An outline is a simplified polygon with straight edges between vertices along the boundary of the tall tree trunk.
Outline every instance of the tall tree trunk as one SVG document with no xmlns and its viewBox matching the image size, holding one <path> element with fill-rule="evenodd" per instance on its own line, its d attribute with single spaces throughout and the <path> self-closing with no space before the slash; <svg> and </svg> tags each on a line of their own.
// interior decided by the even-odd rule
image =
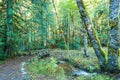
<svg viewBox="0 0 120 80">
<path fill-rule="evenodd" d="M 56 7 L 55 2 L 56 1 L 52 0 L 53 7 L 55 11 L 56 19 L 59 31 L 59 36 L 60 38 L 60 33 L 61 29 L 60 27 L 60 23 L 59 20 L 60 22 L 58 14 Z"/>
<path fill-rule="evenodd" d="M 41 38 L 41 47 L 39 48 L 43 49 L 45 47 L 44 44 L 45 34 L 44 30 L 45 31 L 44 19 L 43 18 L 44 15 L 43 10 L 43 6 L 41 4 L 41 22 L 40 20 L 41 26 L 40 25 L 41 28 L 40 29 L 41 33 L 40 31 L 41 36 L 40 34 Z"/>
<path fill-rule="evenodd" d="M 5 49 L 6 47 L 5 52 L 8 53 L 11 57 L 11 55 L 13 48 L 13 34 L 12 36 L 13 32 L 13 25 L 14 27 L 13 20 L 13 0 L 9 1 L 10 0 L 7 0 L 7 26 L 6 30 L 7 28 L 6 32 L 6 36 L 7 40 L 6 38 L 7 43 L 6 41 L 6 45 Z"/>
<path fill-rule="evenodd" d="M 74 40 L 75 32 L 75 28 L 74 17 L 72 11 L 70 13 L 71 23 L 72 21 L 72 26 L 70 31 L 72 32 L 71 36 L 72 38 L 72 42 Z"/>
<path fill-rule="evenodd" d="M 91 42 L 95 52 L 100 64 L 101 69 L 104 70 L 106 67 L 106 63 L 105 54 L 101 47 L 100 41 L 99 40 L 97 36 L 96 37 L 96 33 L 93 27 L 92 28 L 92 24 L 89 17 L 88 16 L 88 15 L 83 4 L 83 0 L 76 0 L 78 6 L 82 21 L 83 21 L 85 25 L 85 29 L 87 30 L 88 34 L 88 36 Z"/>
<path fill-rule="evenodd" d="M 56 1 L 52 0 L 52 3 L 55 11 L 56 19 L 59 27 L 59 20 L 57 11 L 56 7 L 55 2 Z"/>
<path fill-rule="evenodd" d="M 66 39 L 67 37 L 66 41 L 68 49 L 69 49 L 69 44 L 70 34 L 69 21 L 69 17 L 67 15 L 66 25 L 67 29 L 66 30 Z"/>
<path fill-rule="evenodd" d="M 88 53 L 88 43 L 87 36 L 87 32 L 85 28 L 84 29 L 84 54 L 87 58 L 89 56 Z"/>
<path fill-rule="evenodd" d="M 118 52 L 120 44 L 119 43 L 119 33 L 120 35 L 119 31 L 119 27 L 120 25 L 118 25 L 119 23 L 119 10 L 120 0 L 110 0 L 110 8 L 109 6 L 110 11 L 109 18 L 110 18 L 109 22 L 110 30 L 109 34 L 110 40 L 109 38 L 110 42 L 109 40 L 108 56 L 108 67 L 109 71 L 113 71 L 112 72 L 118 69 Z"/>
</svg>

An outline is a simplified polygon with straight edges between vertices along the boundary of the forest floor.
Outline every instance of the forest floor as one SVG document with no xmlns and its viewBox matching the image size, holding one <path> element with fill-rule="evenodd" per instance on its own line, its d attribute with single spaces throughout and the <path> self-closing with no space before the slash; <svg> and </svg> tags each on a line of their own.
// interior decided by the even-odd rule
<svg viewBox="0 0 120 80">
<path fill-rule="evenodd" d="M 10 59 L 6 61 L 0 65 L 0 80 L 28 80 L 26 77 L 27 75 L 23 73 L 22 69 L 21 71 L 24 62 L 25 62 L 30 59 L 31 59 L 31 56 L 21 56 L 23 57 L 19 57 L 12 59 Z"/>
<path fill-rule="evenodd" d="M 120 80 L 120 78 L 116 79 L 116 76 L 120 77 L 120 72 L 118 76 L 118 74 L 110 74 L 106 72 L 101 72 L 100 68 L 99 67 L 97 58 L 94 52 L 93 48 L 89 48 L 88 50 L 89 54 L 89 57 L 85 57 L 84 54 L 84 50 L 83 48 L 80 50 L 62 50 L 58 49 L 46 50 L 46 49 L 34 51 L 36 54 L 37 52 L 36 56 L 25 56 L 17 57 L 13 59 L 10 59 L 6 61 L 0 65 L 0 80 Z M 104 48 L 105 52 L 107 52 L 107 48 Z M 120 62 L 120 59 L 119 60 Z"/>
<path fill-rule="evenodd" d="M 99 64 L 96 56 L 94 52 L 93 48 L 89 48 L 88 50 L 89 54 L 89 57 L 85 57 L 84 54 L 84 50 L 83 48 L 80 50 L 62 50 L 58 49 L 52 50 L 42 50 L 38 51 L 38 55 L 31 60 L 26 63 L 26 68 L 29 74 L 33 80 L 120 80 L 120 73 L 118 74 L 111 74 L 107 72 L 101 72 L 101 71 L 98 64 Z M 104 48 L 104 49 L 107 54 L 107 48 Z"/>
</svg>

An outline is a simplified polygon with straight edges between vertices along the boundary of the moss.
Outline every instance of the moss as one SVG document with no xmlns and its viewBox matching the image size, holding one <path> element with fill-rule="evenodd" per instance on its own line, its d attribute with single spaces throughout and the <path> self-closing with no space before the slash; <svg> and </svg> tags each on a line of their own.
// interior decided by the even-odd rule
<svg viewBox="0 0 120 80">
<path fill-rule="evenodd" d="M 109 46 L 109 54 L 116 54 L 117 53 L 116 49 L 112 48 L 114 47 Z"/>
<path fill-rule="evenodd" d="M 120 54 L 120 47 L 118 50 L 118 57 Z"/>
<path fill-rule="evenodd" d="M 116 22 L 114 21 L 110 21 L 109 24 L 111 28 L 116 26 Z"/>
<path fill-rule="evenodd" d="M 98 45 L 99 45 L 102 56 L 106 59 L 106 54 L 104 50 L 103 50 L 99 39 L 96 34 L 96 32 L 94 28 L 92 28 L 95 38 L 97 41 Z"/>
</svg>

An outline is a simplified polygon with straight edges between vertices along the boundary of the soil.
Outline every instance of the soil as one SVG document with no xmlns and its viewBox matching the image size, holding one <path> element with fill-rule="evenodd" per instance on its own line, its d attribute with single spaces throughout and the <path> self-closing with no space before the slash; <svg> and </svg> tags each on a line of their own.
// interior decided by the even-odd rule
<svg viewBox="0 0 120 80">
<path fill-rule="evenodd" d="M 0 80 L 30 80 L 30 77 L 29 79 L 27 74 L 22 74 L 21 69 L 21 67 L 22 63 L 32 58 L 32 56 L 21 56 L 23 57 L 19 57 L 12 59 L 8 60 L 4 63 L 1 65 L 0 66 Z"/>
</svg>

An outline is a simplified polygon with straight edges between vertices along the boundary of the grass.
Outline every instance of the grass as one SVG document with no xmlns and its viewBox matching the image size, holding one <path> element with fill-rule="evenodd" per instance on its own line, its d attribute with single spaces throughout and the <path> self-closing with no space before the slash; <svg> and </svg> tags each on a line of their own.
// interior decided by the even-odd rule
<svg viewBox="0 0 120 80">
<path fill-rule="evenodd" d="M 82 48 L 81 51 L 75 50 L 70 50 L 68 53 L 68 50 L 59 50 L 61 49 L 57 50 L 58 49 L 52 50 L 49 52 L 52 57 L 50 57 L 43 59 L 39 59 L 38 56 L 34 57 L 35 58 L 27 62 L 26 68 L 31 76 L 32 76 L 33 80 L 37 78 L 38 76 L 40 79 L 41 75 L 44 75 L 45 76 L 43 80 L 71 80 L 71 78 L 74 78 L 74 80 L 114 80 L 114 77 L 110 77 L 110 76 L 104 73 L 97 74 L 89 76 L 82 76 L 74 77 L 67 74 L 65 73 L 68 72 L 68 74 L 70 69 L 71 71 L 72 67 L 68 67 L 68 65 L 65 66 L 65 65 L 61 67 L 61 66 L 59 67 L 56 63 L 58 62 L 59 58 L 64 57 L 70 60 L 71 61 L 70 64 L 73 65 L 74 65 L 74 63 L 78 65 L 81 69 L 83 69 L 87 70 L 92 73 L 93 72 L 95 71 L 93 70 L 100 70 L 98 63 L 98 61 L 93 49 L 94 48 L 89 48 L 88 53 L 89 51 L 89 56 L 90 57 L 86 58 L 82 55 L 84 55 L 84 51 Z M 107 52 L 107 48 L 104 48 L 105 52 Z M 46 78 L 48 77 L 48 79 L 44 79 Z M 119 61 L 120 63 L 120 58 Z M 67 71 L 66 69 L 67 67 Z"/>
</svg>

